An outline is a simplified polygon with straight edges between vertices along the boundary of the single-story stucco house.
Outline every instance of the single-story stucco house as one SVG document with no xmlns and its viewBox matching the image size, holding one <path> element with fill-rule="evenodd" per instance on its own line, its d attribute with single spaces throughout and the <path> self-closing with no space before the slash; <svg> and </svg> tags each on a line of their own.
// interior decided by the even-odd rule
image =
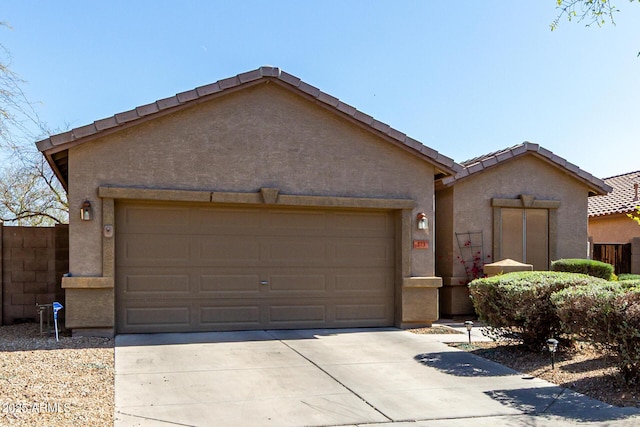
<svg viewBox="0 0 640 427">
<path fill-rule="evenodd" d="M 593 258 L 616 265 L 616 274 L 625 273 L 640 274 L 640 225 L 629 217 L 628 214 L 635 213 L 640 205 L 640 171 L 635 171 L 606 178 L 602 181 L 613 188 L 609 194 L 589 198 L 588 209 L 588 236 L 594 247 Z"/>
<path fill-rule="evenodd" d="M 540 148 L 535 154 L 527 144 L 524 157 L 513 148 L 513 161 L 478 161 L 486 171 L 476 174 L 474 164 L 466 167 L 276 67 L 264 67 L 210 84 L 41 140 L 37 144 L 67 191 L 70 209 L 69 240 L 69 274 L 61 281 L 66 293 L 66 326 L 76 334 L 99 334 L 254 329 L 428 325 L 439 317 L 438 292 L 444 275 L 449 286 L 462 275 L 453 262 L 448 266 L 436 260 L 439 251 L 455 257 L 454 232 L 487 229 L 486 251 L 495 250 L 491 238 L 497 209 L 543 209 L 549 213 L 549 256 L 585 256 L 587 195 L 607 191 L 601 182 Z M 436 184 L 443 197 L 437 197 L 444 209 L 436 214 Z M 503 243 L 499 256 L 511 255 Z M 435 233 L 442 234 L 443 244 L 435 242 Z M 473 218 L 473 211 L 483 217 L 478 224 Z M 564 216 L 574 215 L 571 225 Z"/>
</svg>

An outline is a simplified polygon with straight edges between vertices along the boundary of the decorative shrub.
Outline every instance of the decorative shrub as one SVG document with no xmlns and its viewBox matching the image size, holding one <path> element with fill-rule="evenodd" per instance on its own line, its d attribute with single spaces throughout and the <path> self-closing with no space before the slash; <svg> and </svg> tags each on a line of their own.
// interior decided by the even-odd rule
<svg viewBox="0 0 640 427">
<path fill-rule="evenodd" d="M 591 284 L 607 284 L 604 280 L 581 274 L 554 272 L 530 271 L 504 274 L 488 278 L 476 279 L 469 284 L 470 293 L 476 311 L 481 321 L 488 325 L 490 335 L 496 338 L 507 337 L 515 334 L 520 337 L 525 345 L 533 349 L 538 349 L 550 337 L 556 335 L 560 328 L 560 321 L 550 300 L 552 294 L 567 287 L 584 286 Z"/>
<path fill-rule="evenodd" d="M 573 334 L 580 339 L 587 340 L 618 355 L 618 366 L 627 383 L 640 384 L 640 286 L 627 287 L 624 282 L 612 283 L 603 285 L 596 285 L 564 289 L 551 296 L 551 300 L 561 321 L 564 330 Z"/>
<path fill-rule="evenodd" d="M 623 274 L 618 275 L 618 280 L 621 281 L 636 280 L 640 280 L 640 275 L 636 274 L 627 274 L 623 273 Z"/>
<path fill-rule="evenodd" d="M 640 287 L 640 279 L 638 279 L 632 280 L 628 279 L 626 280 L 620 280 L 618 283 L 623 287 L 627 289 L 630 288 L 636 287 Z"/>
<path fill-rule="evenodd" d="M 551 266 L 552 271 L 579 273 L 601 278 L 610 281 L 614 276 L 614 267 L 610 264 L 598 261 L 585 259 L 562 259 L 553 261 Z"/>
</svg>

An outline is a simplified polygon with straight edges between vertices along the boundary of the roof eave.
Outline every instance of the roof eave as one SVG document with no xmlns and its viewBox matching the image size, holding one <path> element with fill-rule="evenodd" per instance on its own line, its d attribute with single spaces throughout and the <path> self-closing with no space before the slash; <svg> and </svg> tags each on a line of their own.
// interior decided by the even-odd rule
<svg viewBox="0 0 640 427">
<path fill-rule="evenodd" d="M 603 195 L 607 194 L 613 190 L 613 188 L 600 179 L 595 177 L 573 164 L 538 145 L 529 142 L 525 142 L 509 149 L 498 153 L 494 156 L 486 158 L 479 157 L 477 161 L 467 166 L 460 172 L 453 176 L 443 178 L 437 182 L 437 189 L 442 189 L 450 187 L 468 178 L 494 168 L 507 161 L 519 158 L 526 155 L 532 155 L 578 180 L 584 183 L 588 187 L 589 196 Z"/>
<path fill-rule="evenodd" d="M 464 168 L 451 159 L 409 137 L 405 134 L 383 123 L 292 75 L 287 73 L 276 67 L 262 67 L 255 70 L 244 73 L 203 86 L 129 110 L 59 134 L 53 135 L 36 143 L 37 147 L 45 156 L 66 189 L 67 183 L 52 157 L 54 153 L 62 152 L 76 146 L 123 130 L 203 102 L 207 102 L 218 96 L 226 95 L 253 85 L 273 82 L 288 89 L 293 90 L 317 104 L 326 108 L 422 159 L 434 166 L 436 177 L 453 176 Z"/>
</svg>

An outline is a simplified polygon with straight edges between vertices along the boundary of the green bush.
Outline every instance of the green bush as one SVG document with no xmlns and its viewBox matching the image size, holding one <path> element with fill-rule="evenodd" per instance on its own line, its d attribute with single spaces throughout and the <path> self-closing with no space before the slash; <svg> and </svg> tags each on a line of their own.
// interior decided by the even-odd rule
<svg viewBox="0 0 640 427">
<path fill-rule="evenodd" d="M 616 354 L 618 367 L 628 383 L 635 384 L 640 384 L 640 286 L 628 287 L 624 282 L 612 283 L 603 285 L 587 286 L 564 289 L 552 295 L 551 300 L 556 308 L 556 312 L 565 331 L 573 334 L 580 339 L 589 341 Z"/>
<path fill-rule="evenodd" d="M 586 274 L 592 276 L 601 278 L 609 281 L 613 279 L 614 275 L 614 267 L 610 264 L 598 261 L 585 259 L 561 259 L 552 262 L 551 267 L 552 271 L 576 273 Z"/>
<path fill-rule="evenodd" d="M 626 279 L 628 280 L 622 280 L 618 282 L 621 286 L 627 289 L 635 287 L 640 287 L 640 279 L 632 280 Z"/>
<path fill-rule="evenodd" d="M 556 335 L 560 327 L 560 321 L 550 300 L 552 294 L 567 287 L 584 286 L 591 284 L 606 285 L 607 281 L 586 275 L 572 273 L 535 271 L 511 273 L 487 278 L 476 279 L 469 284 L 470 294 L 476 311 L 481 321 L 488 325 L 490 334 L 497 338 L 509 336 L 515 334 L 520 337 L 525 345 L 533 349 L 538 349 L 549 338 Z"/>
<path fill-rule="evenodd" d="M 621 281 L 636 280 L 640 280 L 640 275 L 636 274 L 627 274 L 623 273 L 618 276 L 618 280 Z"/>
</svg>

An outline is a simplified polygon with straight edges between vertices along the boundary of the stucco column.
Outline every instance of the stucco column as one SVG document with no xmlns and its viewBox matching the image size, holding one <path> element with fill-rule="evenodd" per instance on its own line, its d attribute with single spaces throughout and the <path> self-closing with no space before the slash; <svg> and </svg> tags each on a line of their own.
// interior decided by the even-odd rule
<svg viewBox="0 0 640 427">
<path fill-rule="evenodd" d="M 420 210 L 410 210 L 406 209 L 402 211 L 401 241 L 403 263 L 402 268 L 403 273 L 401 299 L 401 318 L 400 327 L 406 328 L 411 327 L 429 326 L 439 318 L 439 289 L 442 285 L 442 279 L 429 274 L 433 267 L 434 255 L 432 234 L 425 230 L 418 230 L 414 219 Z M 431 214 L 429 220 L 430 224 L 433 218 Z"/>
</svg>

